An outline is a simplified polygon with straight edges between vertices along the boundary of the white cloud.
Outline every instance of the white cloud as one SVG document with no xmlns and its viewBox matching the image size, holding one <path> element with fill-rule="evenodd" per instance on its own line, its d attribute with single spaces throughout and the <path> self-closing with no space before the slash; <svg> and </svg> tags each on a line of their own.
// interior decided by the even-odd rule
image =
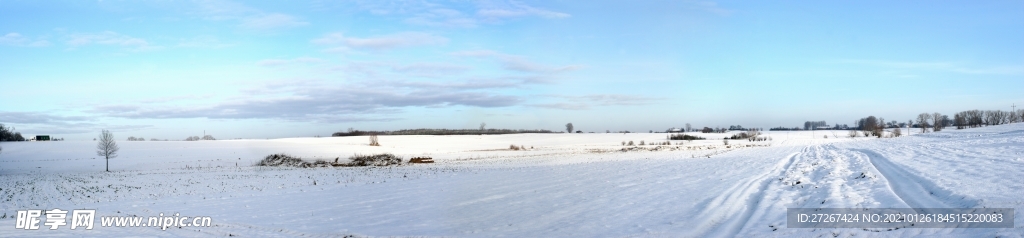
<svg viewBox="0 0 1024 238">
<path fill-rule="evenodd" d="M 143 39 L 120 34 L 112 31 L 105 31 L 98 33 L 78 33 L 69 35 L 66 44 L 75 47 L 91 45 L 105 45 L 120 46 L 135 51 L 139 51 L 159 49 L 160 47 L 152 45 L 150 43 Z"/>
<path fill-rule="evenodd" d="M 425 12 L 416 14 L 412 17 L 406 19 L 405 22 L 410 24 L 419 25 L 441 27 L 476 27 L 478 23 L 478 20 L 470 16 L 468 16 L 459 11 L 445 8 L 440 8 L 438 9 L 432 9 Z"/>
<path fill-rule="evenodd" d="M 503 4 L 504 6 L 481 9 L 476 12 L 477 16 L 487 19 L 496 20 L 506 18 L 514 18 L 528 16 L 534 16 L 553 19 L 558 18 L 567 18 L 571 16 L 570 14 L 558 12 L 537 8 L 515 1 L 511 1 L 507 4 Z"/>
<path fill-rule="evenodd" d="M 488 50 L 477 50 L 473 51 L 463 51 L 451 53 L 454 56 L 468 57 L 491 58 L 496 59 L 501 64 L 504 69 L 523 72 L 534 73 L 552 74 L 577 70 L 584 67 L 581 65 L 550 66 L 536 63 L 528 60 L 524 57 L 520 56 L 504 54 Z"/>
<path fill-rule="evenodd" d="M 281 28 L 288 28 L 308 25 L 308 22 L 301 21 L 292 16 L 278 13 L 274 13 L 270 14 L 263 14 L 255 16 L 247 17 L 242 20 L 241 26 L 244 28 L 258 30 L 267 30 Z"/>
<path fill-rule="evenodd" d="M 261 89 L 251 90 L 243 97 L 219 103 L 207 103 L 197 106 L 160 106 L 140 104 L 134 105 L 111 105 L 95 107 L 90 112 L 112 117 L 140 119 L 190 118 L 241 119 L 276 119 L 292 121 L 329 123 L 346 121 L 373 120 L 394 120 L 386 116 L 407 107 L 442 107 L 461 106 L 490 108 L 511 106 L 521 103 L 522 99 L 516 96 L 500 95 L 493 92 L 481 92 L 469 91 L 463 88 L 431 88 L 425 89 L 383 84 L 376 82 L 367 85 L 349 84 L 345 85 L 288 81 L 283 87 L 273 83 L 267 84 Z"/>
<path fill-rule="evenodd" d="M 337 47 L 329 48 L 328 51 L 338 51 L 350 48 L 368 50 L 387 50 L 404 47 L 446 44 L 449 40 L 446 38 L 427 33 L 417 32 L 404 32 L 395 34 L 363 38 L 347 37 L 340 33 L 332 33 L 311 41 L 312 43 Z M 345 47 L 340 48 L 336 46 Z"/>
<path fill-rule="evenodd" d="M 0 45 L 20 46 L 37 47 L 48 46 L 49 42 L 45 40 L 33 40 L 20 34 L 15 32 L 11 32 L 4 35 L 0 37 Z"/>
<path fill-rule="evenodd" d="M 239 3 L 231 1 L 221 0 L 206 0 L 195 2 L 198 8 L 195 13 L 204 19 L 218 21 L 238 21 L 241 28 L 252 30 L 266 31 L 304 26 L 310 24 L 297 17 L 282 13 L 272 12 L 268 12 Z"/>
<path fill-rule="evenodd" d="M 468 67 L 456 64 L 444 63 L 425 62 L 421 63 L 416 63 L 404 65 L 393 66 L 392 70 L 396 72 L 406 73 L 418 76 L 434 77 L 439 76 L 456 74 L 461 73 L 469 69 Z"/>
</svg>

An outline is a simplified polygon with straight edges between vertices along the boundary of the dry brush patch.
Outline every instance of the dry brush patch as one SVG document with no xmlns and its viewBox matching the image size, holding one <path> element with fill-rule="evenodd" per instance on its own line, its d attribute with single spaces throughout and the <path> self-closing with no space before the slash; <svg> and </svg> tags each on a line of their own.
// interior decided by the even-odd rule
<svg viewBox="0 0 1024 238">
<path fill-rule="evenodd" d="M 369 155 L 354 155 L 349 158 L 349 162 L 345 163 L 340 163 L 337 157 L 333 163 L 319 159 L 312 162 L 308 162 L 296 157 L 283 154 L 273 154 L 268 156 L 256 163 L 256 166 L 281 167 L 315 168 L 320 167 L 349 167 L 372 166 L 383 166 L 400 165 L 402 162 L 402 158 L 389 153 Z"/>
</svg>

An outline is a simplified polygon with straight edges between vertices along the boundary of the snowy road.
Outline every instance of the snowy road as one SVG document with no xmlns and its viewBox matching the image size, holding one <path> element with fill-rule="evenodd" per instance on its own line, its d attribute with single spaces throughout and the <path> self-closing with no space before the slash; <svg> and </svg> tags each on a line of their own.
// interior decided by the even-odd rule
<svg viewBox="0 0 1024 238">
<path fill-rule="evenodd" d="M 608 149 L 625 138 L 590 138 L 578 143 L 566 138 L 543 138 L 549 144 L 566 143 L 524 152 L 455 148 L 440 155 L 438 164 L 383 168 L 299 169 L 228 166 L 236 162 L 202 157 L 208 163 L 224 165 L 195 169 L 147 167 L 143 162 L 133 170 L 108 173 L 79 171 L 47 173 L 44 168 L 65 160 L 30 158 L 41 162 L 30 163 L 5 156 L 0 158 L 2 167 L 40 167 L 37 172 L 2 174 L 0 197 L 4 202 L 0 207 L 7 218 L 0 218 L 0 236 L 77 235 L 97 236 L 141 234 L 155 236 L 364 236 L 444 236 L 613 237 L 636 236 L 673 237 L 790 237 L 935 236 L 1020 237 L 1024 232 L 1019 218 L 1012 229 L 786 229 L 786 208 L 828 208 L 989 207 L 1016 208 L 1016 217 L 1021 217 L 1024 170 L 1024 124 L 932 133 L 892 139 L 838 138 L 824 140 L 797 133 L 770 147 L 723 148 L 720 141 L 704 141 L 703 149 L 620 152 Z M 214 228 L 121 228 L 99 227 L 91 231 L 67 230 L 15 230 L 12 215 L 19 209 L 53 209 L 96 208 L 101 215 L 128 215 L 151 216 L 161 212 L 213 216 Z M 495 140 L 490 147 L 512 143 L 530 144 L 538 137 L 485 137 L 480 143 Z M 242 151 L 265 152 L 240 145 L 244 150 L 213 151 L 225 156 Z M 5 153 L 18 154 L 18 147 L 5 144 Z M 279 148 L 303 148 L 303 143 L 293 143 Z M 608 146 L 595 148 L 596 141 L 607 141 Z M 164 164 L 179 164 L 170 158 Z"/>
</svg>

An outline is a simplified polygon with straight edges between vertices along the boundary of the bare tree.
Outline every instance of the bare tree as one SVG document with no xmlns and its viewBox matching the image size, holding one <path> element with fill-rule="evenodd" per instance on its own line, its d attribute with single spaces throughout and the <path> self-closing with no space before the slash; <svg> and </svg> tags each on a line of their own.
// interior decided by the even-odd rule
<svg viewBox="0 0 1024 238">
<path fill-rule="evenodd" d="M 480 131 L 484 131 L 486 126 L 486 123 L 481 123 L 479 129 Z"/>
<path fill-rule="evenodd" d="M 105 157 L 106 161 L 106 171 L 109 172 L 109 158 L 116 158 L 119 148 L 116 143 L 113 135 L 110 131 L 106 130 L 102 130 L 99 141 L 97 147 L 97 155 Z"/>
<path fill-rule="evenodd" d="M 568 133 L 572 133 L 572 132 L 574 128 L 573 124 L 571 123 L 569 123 L 564 126 L 566 126 L 566 130 Z"/>
<path fill-rule="evenodd" d="M 692 128 L 690 123 L 686 123 L 685 126 L 686 132 L 688 132 L 692 131 Z"/>
<path fill-rule="evenodd" d="M 936 112 L 932 114 L 932 115 L 933 132 L 936 132 L 941 131 L 943 123 L 942 122 L 942 114 Z"/>
<path fill-rule="evenodd" d="M 917 118 L 919 126 L 920 127 L 922 131 L 920 132 L 925 133 L 927 130 L 927 128 L 929 124 L 928 122 L 930 117 L 931 116 L 927 113 L 920 113 Z"/>
<path fill-rule="evenodd" d="M 376 134 L 372 134 L 369 136 L 370 144 L 368 145 L 373 146 L 380 146 L 379 142 L 378 141 L 378 136 Z"/>
<path fill-rule="evenodd" d="M 902 135 L 901 130 L 899 127 L 897 127 L 893 129 L 892 134 L 895 137 L 900 137 Z"/>
<path fill-rule="evenodd" d="M 1021 122 L 1021 114 L 1016 111 L 1011 111 L 1008 116 L 1008 122 L 1010 123 L 1014 123 Z"/>
</svg>

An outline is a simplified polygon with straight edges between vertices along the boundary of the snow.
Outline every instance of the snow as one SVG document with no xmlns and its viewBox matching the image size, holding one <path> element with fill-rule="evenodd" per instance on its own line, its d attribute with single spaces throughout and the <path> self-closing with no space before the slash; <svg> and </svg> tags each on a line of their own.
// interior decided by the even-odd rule
<svg viewBox="0 0 1024 238">
<path fill-rule="evenodd" d="M 688 133 L 709 139 L 662 146 L 647 145 L 623 151 L 622 141 L 665 142 L 665 133 L 534 134 L 445 136 L 380 136 L 381 147 L 367 146 L 367 137 L 200 141 L 119 141 L 121 155 L 109 161 L 111 172 L 103 172 L 105 160 L 95 155 L 94 141 L 4 142 L 0 162 L 0 237 L 37 236 L 275 236 L 418 236 L 611 237 L 634 236 L 677 237 L 812 237 L 913 236 L 1024 237 L 1021 219 L 1015 219 L 1014 228 L 878 229 L 786 229 L 786 208 L 962 208 L 981 207 L 1014 208 L 1018 218 L 1024 210 L 1024 158 L 1024 123 L 1005 125 L 937 132 L 894 138 L 848 138 L 845 131 L 764 132 L 773 140 L 760 142 L 730 140 L 727 146 L 720 139 L 732 133 Z M 51 209 L 97 209 L 98 216 L 124 215 L 151 216 L 179 213 L 183 216 L 212 216 L 214 227 L 130 228 L 98 227 L 91 230 L 14 230 L 16 210 Z M 268 154 L 283 153 L 308 159 L 343 160 L 351 155 L 389 152 L 404 157 L 431 156 L 437 163 L 390 167 L 272 168 L 251 166 Z M 507 150 L 512 143 L 534 149 L 523 151 Z"/>
</svg>

